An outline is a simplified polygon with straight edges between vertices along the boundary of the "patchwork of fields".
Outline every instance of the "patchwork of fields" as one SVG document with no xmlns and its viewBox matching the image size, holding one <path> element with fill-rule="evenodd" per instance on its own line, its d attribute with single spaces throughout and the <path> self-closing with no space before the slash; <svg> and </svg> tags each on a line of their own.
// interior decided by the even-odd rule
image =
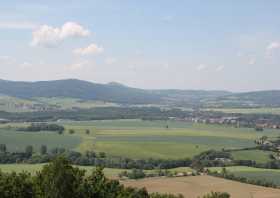
<svg viewBox="0 0 280 198">
<path fill-rule="evenodd" d="M 270 137 L 274 137 L 278 136 L 279 132 L 278 130 L 265 130 L 265 132 L 258 132 L 253 129 L 243 128 L 237 128 L 225 126 L 209 125 L 170 121 L 152 121 L 130 120 L 116 120 L 114 121 L 103 121 L 64 123 L 65 127 L 75 129 L 77 133 L 83 136 L 85 140 L 89 137 L 84 137 L 84 131 L 89 128 L 92 132 L 91 135 L 93 142 L 92 148 L 97 151 L 103 151 L 112 156 L 123 156 L 131 158 L 159 158 L 170 159 L 192 157 L 206 150 L 213 149 L 221 150 L 222 149 L 242 148 L 255 146 L 254 140 L 264 135 L 264 134 Z M 246 157 L 252 157 L 252 160 L 261 161 L 269 160 L 269 153 L 263 153 L 260 151 L 250 151 L 249 155 L 244 152 L 237 152 L 233 155 L 239 159 Z M 87 149 L 89 145 L 86 140 L 86 146 L 78 148 L 83 151 Z M 166 127 L 168 124 L 168 130 Z"/>
<path fill-rule="evenodd" d="M 190 158 L 204 151 L 211 149 L 216 149 L 216 150 L 251 147 L 255 146 L 254 140 L 264 135 L 271 137 L 279 137 L 280 130 L 265 129 L 267 130 L 260 132 L 247 128 L 236 128 L 227 126 L 199 124 L 171 121 L 153 121 L 131 120 L 107 120 L 107 121 L 59 122 L 57 124 L 63 125 L 66 130 L 61 136 L 55 132 L 27 132 L 17 131 L 15 128 L 30 125 L 27 123 L 22 123 L 4 124 L 0 125 L 0 144 L 6 144 L 8 151 L 23 151 L 27 145 L 33 145 L 36 153 L 38 152 L 41 145 L 47 145 L 48 149 L 59 147 L 83 152 L 87 151 L 104 152 L 109 156 L 119 156 L 137 159 L 157 158 L 166 159 L 175 159 Z M 218 190 L 230 192 L 233 197 L 247 198 L 251 196 L 266 198 L 264 197 L 277 198 L 276 194 L 280 192 L 279 190 L 266 188 L 205 176 L 199 177 L 175 178 L 155 178 L 136 181 L 124 181 L 124 185 L 140 187 L 145 186 L 151 191 L 155 191 L 173 193 L 181 193 L 186 195 L 186 197 L 194 197 L 199 196 L 212 190 Z M 262 179 L 280 185 L 280 170 L 260 169 L 245 167 L 228 167 L 227 170 L 235 175 L 255 179 Z M 258 163 L 264 163 L 269 161 L 271 152 L 257 150 L 233 151 L 232 154 L 235 159 L 248 159 L 256 161 Z M 34 174 L 42 168 L 43 164 L 9 164 L 5 165 L 0 165 L 1 170 L 7 172 L 15 171 L 16 172 L 27 171 Z M 107 177 L 116 178 L 123 169 L 115 169 L 105 168 L 104 172 Z M 184 172 L 192 171 L 187 166 L 182 168 L 172 169 L 169 171 Z M 90 167 L 78 166 L 90 173 L 94 167 Z M 71 128 L 75 131 L 73 134 L 68 133 Z M 220 170 L 220 168 L 210 168 L 213 170 Z M 91 130 L 88 135 L 85 130 Z M 144 171 L 149 174 L 152 171 Z"/>
<path fill-rule="evenodd" d="M 22 150 L 28 145 L 32 145 L 37 148 L 44 143 L 48 148 L 61 147 L 72 149 L 83 152 L 89 150 L 93 150 L 97 152 L 105 152 L 111 156 L 119 156 L 132 158 L 136 159 L 149 158 L 176 159 L 181 158 L 190 158 L 206 150 L 213 149 L 219 150 L 223 149 L 234 149 L 254 146 L 254 140 L 264 135 L 271 137 L 276 137 L 280 134 L 279 130 L 271 130 L 267 129 L 263 132 L 258 132 L 253 129 L 245 128 L 237 128 L 226 126 L 210 125 L 171 121 L 152 121 L 130 120 L 110 120 L 105 121 L 67 122 L 58 123 L 65 126 L 66 130 L 63 135 L 59 135 L 53 132 L 19 132 L 14 129 L 25 124 L 6 124 L 0 126 L 0 143 L 5 143 L 10 151 L 17 151 Z M 234 152 L 233 155 L 236 159 L 251 159 L 259 162 L 263 162 L 269 160 L 269 152 L 265 152 L 253 150 L 254 151 L 246 151 Z M 68 133 L 68 129 L 74 129 L 76 133 L 72 134 Z M 86 129 L 91 130 L 89 135 L 85 134 Z"/>
</svg>

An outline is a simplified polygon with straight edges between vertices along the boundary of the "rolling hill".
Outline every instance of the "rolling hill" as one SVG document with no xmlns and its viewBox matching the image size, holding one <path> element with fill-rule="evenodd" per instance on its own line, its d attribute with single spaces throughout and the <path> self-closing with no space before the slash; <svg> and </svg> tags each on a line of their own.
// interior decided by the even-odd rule
<svg viewBox="0 0 280 198">
<path fill-rule="evenodd" d="M 149 90 L 133 88 L 114 82 L 106 84 L 102 84 L 85 81 L 74 79 L 67 79 L 63 80 L 44 81 L 32 82 L 12 81 L 0 80 L 0 95 L 16 98 L 23 100 L 30 100 L 36 103 L 35 105 L 40 106 L 45 103 L 49 103 L 50 101 L 41 98 L 67 98 L 67 103 L 90 101 L 101 101 L 105 103 L 114 103 L 124 105 L 146 104 L 167 105 L 182 107 L 254 107 L 267 106 L 271 107 L 280 106 L 280 90 L 246 92 L 248 93 L 234 93 L 226 91 L 212 90 L 214 91 L 200 90 L 176 90 L 178 89 Z M 55 108 L 56 103 L 51 100 L 51 104 Z M 18 100 L 14 99 L 17 103 L 13 106 L 17 106 Z M 86 105 L 93 106 L 97 104 L 88 104 Z M 69 98 L 73 98 L 70 101 Z M 74 98 L 77 101 L 73 101 Z M 24 104 L 26 102 L 20 102 Z"/>
<path fill-rule="evenodd" d="M 204 98 L 210 98 L 228 95 L 229 92 L 222 91 L 211 91 L 179 90 L 147 90 L 128 87 L 118 83 L 99 84 L 75 79 L 68 79 L 64 80 L 45 81 L 31 82 L 26 82 L 14 81 L 0 80 L 0 94 L 25 99 L 29 99 L 41 97 L 49 98 L 54 97 L 77 98 L 85 100 L 95 100 L 126 104 L 156 104 L 173 101 L 181 101 L 196 102 Z"/>
</svg>

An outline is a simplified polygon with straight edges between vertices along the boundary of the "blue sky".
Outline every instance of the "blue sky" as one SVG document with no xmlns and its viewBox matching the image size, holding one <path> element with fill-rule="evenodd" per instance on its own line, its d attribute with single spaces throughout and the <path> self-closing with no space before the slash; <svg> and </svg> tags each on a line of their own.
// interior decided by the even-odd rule
<svg viewBox="0 0 280 198">
<path fill-rule="evenodd" d="M 103 83 L 115 81 L 134 87 L 151 88 L 206 89 L 210 90 L 219 89 L 237 91 L 272 89 L 279 89 L 280 80 L 279 76 L 280 70 L 280 1 L 249 0 L 245 1 L 240 0 L 224 1 L 220 0 L 206 1 L 160 0 L 146 1 L 127 0 L 71 1 L 51 1 L 12 0 L 0 2 L 0 79 L 32 81 L 75 78 Z"/>
</svg>

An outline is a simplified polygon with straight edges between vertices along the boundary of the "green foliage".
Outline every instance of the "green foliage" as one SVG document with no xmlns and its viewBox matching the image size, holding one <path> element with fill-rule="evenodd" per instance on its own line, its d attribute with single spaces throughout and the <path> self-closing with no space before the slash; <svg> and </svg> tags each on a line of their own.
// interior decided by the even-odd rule
<svg viewBox="0 0 280 198">
<path fill-rule="evenodd" d="M 47 198 L 54 198 L 75 197 L 79 197 L 81 194 L 81 186 L 85 172 L 76 168 L 72 167 L 66 159 L 61 157 L 54 160 L 53 163 L 44 166 L 41 172 L 38 173 L 35 179 L 36 194 L 40 197 Z"/>
<path fill-rule="evenodd" d="M 47 146 L 45 145 L 41 145 L 40 150 L 40 154 L 43 155 L 47 154 Z"/>
<path fill-rule="evenodd" d="M 146 175 L 143 170 L 139 169 L 132 169 L 132 171 L 130 172 L 124 171 L 119 174 L 120 177 L 126 177 L 130 179 L 140 179 L 146 177 Z"/>
<path fill-rule="evenodd" d="M 85 171 L 71 166 L 69 162 L 64 157 L 60 157 L 55 159 L 52 163 L 45 165 L 42 170 L 32 177 L 30 174 L 22 173 L 18 174 L 14 173 L 9 174 L 0 172 L 0 198 L 74 198 L 139 198 L 182 198 L 181 194 L 180 196 L 153 194 L 149 195 L 146 189 L 126 188 L 117 181 L 108 179 L 105 177 L 101 168 L 97 168 L 90 176 L 85 176 Z"/>
<path fill-rule="evenodd" d="M 230 195 L 228 193 L 224 192 L 220 193 L 222 192 L 211 192 L 211 193 L 204 196 L 202 197 L 205 198 L 230 198 Z"/>
<path fill-rule="evenodd" d="M 16 130 L 20 131 L 31 132 L 48 131 L 55 131 L 59 132 L 64 131 L 64 127 L 56 124 L 39 123 L 33 123 L 29 126 L 25 127 L 21 127 Z"/>
<path fill-rule="evenodd" d="M 7 151 L 6 144 L 0 144 L 0 152 L 5 153 Z"/>
<path fill-rule="evenodd" d="M 32 156 L 33 152 L 33 146 L 32 145 L 28 145 L 27 147 L 26 145 L 25 152 L 27 156 Z"/>
<path fill-rule="evenodd" d="M 74 134 L 75 132 L 75 130 L 71 129 L 68 130 L 69 134 Z"/>
<path fill-rule="evenodd" d="M 85 132 L 88 136 L 90 134 L 90 130 L 88 129 L 86 129 Z"/>
<path fill-rule="evenodd" d="M 30 174 L 24 172 L 17 174 L 14 172 L 10 174 L 4 173 L 0 171 L 0 197 L 3 198 L 31 198 L 35 197 L 34 189 L 34 185 L 31 177 Z"/>
</svg>

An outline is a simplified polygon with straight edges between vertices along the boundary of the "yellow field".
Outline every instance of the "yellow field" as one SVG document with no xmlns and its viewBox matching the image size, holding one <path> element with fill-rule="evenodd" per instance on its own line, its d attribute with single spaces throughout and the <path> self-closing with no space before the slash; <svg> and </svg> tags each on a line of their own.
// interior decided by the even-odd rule
<svg viewBox="0 0 280 198">
<path fill-rule="evenodd" d="M 133 180 L 121 181 L 125 186 L 140 187 L 146 187 L 149 192 L 156 192 L 177 194 L 179 193 L 184 195 L 187 198 L 197 198 L 198 196 L 202 196 L 212 191 L 221 192 L 227 192 L 231 194 L 231 198 L 280 198 L 280 189 L 269 188 L 247 184 L 237 182 L 220 178 L 209 176 L 190 176 L 188 177 L 166 178 L 151 178 L 139 180 Z"/>
</svg>

